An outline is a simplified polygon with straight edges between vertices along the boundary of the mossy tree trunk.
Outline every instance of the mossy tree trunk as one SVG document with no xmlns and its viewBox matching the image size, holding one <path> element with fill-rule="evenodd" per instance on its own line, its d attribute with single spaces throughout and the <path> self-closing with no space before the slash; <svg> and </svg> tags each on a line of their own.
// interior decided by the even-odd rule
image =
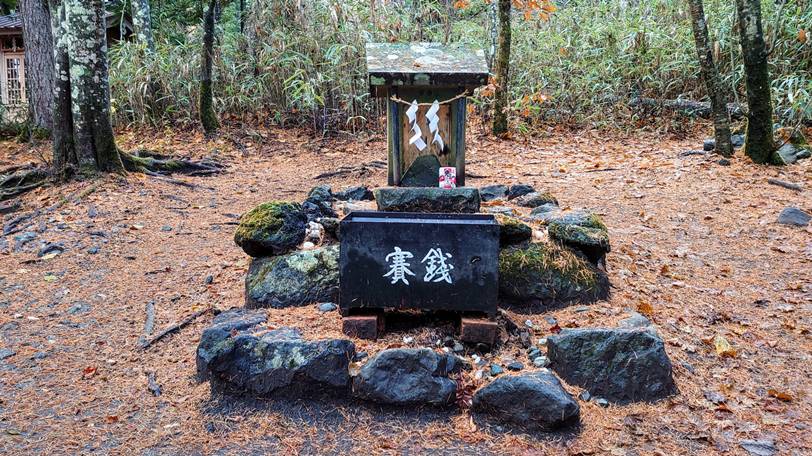
<svg viewBox="0 0 812 456">
<path fill-rule="evenodd" d="M 714 126 L 716 151 L 723 156 L 732 156 L 733 152 L 731 141 L 730 118 L 718 70 L 713 59 L 712 49 L 709 43 L 707 23 L 702 0 L 688 0 L 691 13 L 692 25 L 701 72 L 710 100 Z"/>
<path fill-rule="evenodd" d="M 748 119 L 745 148 L 746 153 L 755 163 L 769 163 L 776 148 L 772 126 L 772 109 L 767 55 L 761 20 L 760 0 L 736 0 L 736 6 L 738 18 L 738 24 L 746 77 L 746 89 L 748 105 Z"/>
<path fill-rule="evenodd" d="M 26 93 L 29 107 L 30 121 L 33 128 L 45 132 L 50 131 L 52 124 L 52 94 L 54 82 L 53 43 L 48 0 L 20 0 L 20 15 L 23 26 L 23 36 L 25 55 L 25 65 L 26 73 L 30 75 L 26 80 Z"/>
<path fill-rule="evenodd" d="M 143 44 L 149 53 L 155 54 L 155 44 L 154 37 L 151 25 L 151 17 L 149 0 L 131 0 L 131 14 L 134 31 L 138 42 Z"/>
<path fill-rule="evenodd" d="M 495 135 L 504 135 L 508 130 L 507 110 L 508 104 L 509 76 L 509 70 L 511 39 L 511 0 L 498 0 L 499 33 L 498 40 L 498 47 L 495 62 L 495 77 L 496 81 L 494 107 L 494 116 L 492 130 Z"/>
<path fill-rule="evenodd" d="M 212 84 L 213 62 L 215 26 L 215 17 L 217 4 L 217 0 L 210 0 L 209 5 L 204 17 L 204 28 L 201 75 L 199 91 L 199 102 L 200 120 L 206 135 L 210 136 L 216 133 L 219 125 L 213 105 L 213 91 Z"/>
<path fill-rule="evenodd" d="M 53 166 L 55 171 L 63 176 L 71 165 L 79 164 L 73 141 L 73 125 L 71 103 L 70 61 L 68 54 L 67 23 L 65 5 L 64 0 L 50 0 L 51 23 L 53 38 L 53 74 L 55 75 L 53 91 L 52 112 L 53 126 L 51 132 L 53 151 Z"/>
<path fill-rule="evenodd" d="M 58 173 L 64 174 L 68 167 L 78 167 L 80 171 L 90 172 L 99 171 L 123 171 L 123 165 L 114 137 L 110 116 L 110 99 L 108 73 L 105 14 L 102 0 L 52 0 L 55 69 L 58 81 L 54 95 L 54 121 L 59 123 L 58 132 L 54 131 L 54 162 Z M 66 100 L 69 96 L 71 111 L 67 111 Z"/>
</svg>

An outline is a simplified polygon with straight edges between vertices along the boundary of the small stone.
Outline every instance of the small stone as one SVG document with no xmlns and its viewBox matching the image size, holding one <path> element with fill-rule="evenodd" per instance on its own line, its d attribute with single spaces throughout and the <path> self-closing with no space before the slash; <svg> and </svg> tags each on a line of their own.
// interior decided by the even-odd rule
<svg viewBox="0 0 812 456">
<path fill-rule="evenodd" d="M 93 255 L 97 254 L 100 250 L 101 249 L 97 246 L 91 246 L 87 251 L 87 253 Z"/>
<path fill-rule="evenodd" d="M 91 305 L 84 301 L 76 301 L 67 311 L 68 313 L 73 315 L 77 314 L 88 313 L 91 309 Z"/>
<path fill-rule="evenodd" d="M 546 367 L 550 364 L 550 363 L 549 359 L 545 356 L 539 356 L 532 360 L 534 361 L 533 362 L 534 366 L 539 368 Z"/>
<path fill-rule="evenodd" d="M 530 347 L 528 350 L 528 358 L 532 360 L 539 356 L 543 355 L 542 354 L 541 350 L 536 347 Z"/>
<path fill-rule="evenodd" d="M 777 223 L 785 225 L 798 226 L 802 227 L 807 226 L 812 218 L 812 216 L 799 208 L 791 207 L 787 207 L 782 210 L 777 219 Z"/>
<path fill-rule="evenodd" d="M 164 232 L 168 232 L 172 231 L 173 228 L 171 226 L 167 225 L 163 225 L 160 229 Z"/>
<path fill-rule="evenodd" d="M 524 322 L 527 327 L 531 328 L 533 327 L 533 323 L 532 320 L 529 319 Z"/>
<path fill-rule="evenodd" d="M 464 351 L 464 347 L 461 343 L 457 342 L 455 342 L 452 349 L 455 353 L 461 353 Z"/>
<path fill-rule="evenodd" d="M 532 192 L 516 198 L 515 201 L 516 204 L 523 207 L 534 208 L 545 205 L 558 205 L 558 201 L 552 194 L 545 192 Z"/>
<path fill-rule="evenodd" d="M 715 149 L 715 139 L 705 139 L 703 143 L 703 150 L 706 151 L 711 151 Z"/>
<path fill-rule="evenodd" d="M 591 395 L 588 390 L 583 390 L 579 395 L 579 399 L 585 402 L 587 402 L 591 399 Z"/>
<path fill-rule="evenodd" d="M 722 166 L 727 166 L 731 165 L 731 161 L 730 160 L 725 158 L 720 158 L 717 163 Z"/>
<path fill-rule="evenodd" d="M 329 302 L 325 303 L 323 303 L 318 306 L 320 312 L 330 312 L 336 310 L 337 306 L 333 303 Z"/>
<path fill-rule="evenodd" d="M 808 146 L 804 146 L 793 144 L 788 142 L 788 143 L 782 145 L 774 154 L 774 161 L 778 162 L 781 164 L 793 164 L 799 160 L 799 159 L 808 158 L 812 155 L 812 149 Z"/>
<path fill-rule="evenodd" d="M 503 373 L 504 371 L 501 366 L 500 366 L 496 364 L 491 364 L 490 367 L 490 375 L 492 376 L 496 376 Z"/>
<path fill-rule="evenodd" d="M 508 192 L 507 196 L 509 200 L 511 200 L 524 195 L 534 192 L 535 190 L 533 186 L 526 184 L 516 184 L 511 186 Z"/>
<path fill-rule="evenodd" d="M 10 357 L 15 355 L 17 353 L 13 350 L 8 348 L 2 348 L 4 349 L 0 349 L 0 360 L 4 360 Z"/>
<path fill-rule="evenodd" d="M 546 346 L 547 344 L 547 338 L 542 338 L 538 340 L 538 344 L 542 346 Z"/>
<path fill-rule="evenodd" d="M 337 200 L 344 201 L 350 201 L 373 200 L 373 195 L 367 186 L 355 186 L 349 187 L 345 189 L 334 194 L 334 196 Z"/>
<path fill-rule="evenodd" d="M 52 243 L 48 242 L 45 246 L 41 248 L 37 254 L 38 257 L 42 257 L 49 254 L 53 254 L 58 255 L 64 252 L 65 248 L 62 243 Z"/>
<path fill-rule="evenodd" d="M 738 148 L 743 146 L 745 142 L 745 135 L 741 134 L 734 134 L 732 135 L 731 136 L 731 143 L 734 148 Z"/>
<path fill-rule="evenodd" d="M 508 192 L 508 187 L 505 185 L 489 185 L 491 186 L 486 186 L 479 189 L 480 194 L 482 201 L 490 201 L 498 199 L 502 199 L 506 197 Z"/>
<path fill-rule="evenodd" d="M 213 275 L 207 275 L 204 280 L 204 284 L 208 285 L 213 283 L 213 279 L 214 279 Z"/>
<path fill-rule="evenodd" d="M 302 244 L 302 250 L 311 250 L 315 249 L 315 245 L 313 242 L 307 241 Z"/>
<path fill-rule="evenodd" d="M 722 394 L 717 391 L 710 390 L 703 393 L 706 399 L 714 404 L 721 404 L 726 402 L 726 397 Z"/>
<path fill-rule="evenodd" d="M 48 353 L 47 352 L 39 351 L 40 352 L 36 352 L 31 358 L 33 360 L 40 360 L 44 359 L 48 357 Z"/>
<path fill-rule="evenodd" d="M 414 337 L 410 336 L 407 336 L 403 337 L 403 343 L 406 344 L 410 344 L 414 341 Z"/>
<path fill-rule="evenodd" d="M 769 439 L 765 439 L 761 440 L 742 440 L 739 442 L 740 446 L 752 456 L 772 456 L 778 452 L 778 451 L 773 440 Z"/>
<path fill-rule="evenodd" d="M 514 371 L 518 371 L 523 370 L 524 366 L 521 362 L 515 361 L 511 361 L 511 362 L 507 364 L 506 368 L 509 370 Z"/>
<path fill-rule="evenodd" d="M 608 407 L 609 403 L 606 399 L 600 398 L 599 398 L 594 401 L 594 402 L 601 407 L 605 407 L 604 408 Z"/>
</svg>

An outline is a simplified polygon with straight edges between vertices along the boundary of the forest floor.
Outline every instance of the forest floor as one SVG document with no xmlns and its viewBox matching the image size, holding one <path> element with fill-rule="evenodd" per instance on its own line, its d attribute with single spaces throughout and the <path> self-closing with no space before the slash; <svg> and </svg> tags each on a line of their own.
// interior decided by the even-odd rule
<svg viewBox="0 0 812 456">
<path fill-rule="evenodd" d="M 541 139 L 505 141 L 471 134 L 468 153 L 469 185 L 528 183 L 553 192 L 564 206 L 591 208 L 609 225 L 612 248 L 607 264 L 614 291 L 609 301 L 523 316 L 543 324 L 545 316 L 554 316 L 561 326 L 611 326 L 631 308 L 648 311 L 666 345 L 680 394 L 658 403 L 603 407 L 581 400 L 581 426 L 570 432 L 527 434 L 486 424 L 458 410 L 396 409 L 338 400 L 251 400 L 210 396 L 209 385 L 195 382 L 195 349 L 201 333 L 213 318 L 210 312 L 144 351 L 138 348 L 148 300 L 156 303 L 156 332 L 209 305 L 222 310 L 243 305 L 248 257 L 231 240 L 238 215 L 269 199 L 302 200 L 310 187 L 324 182 L 337 189 L 354 184 L 384 185 L 387 171 L 371 167 L 328 179 L 314 179 L 320 173 L 386 159 L 385 138 L 321 140 L 301 131 L 244 129 L 207 143 L 200 134 L 165 131 L 120 131 L 120 146 L 198 158 L 214 157 L 230 165 L 224 173 L 209 177 L 177 177 L 196 186 L 182 186 L 142 175 L 110 176 L 38 189 L 19 198 L 22 207 L 3 221 L 40 209 L 31 226 L 0 241 L 0 454 L 264 454 L 268 453 L 343 454 L 665 454 L 743 453 L 740 440 L 773 441 L 782 454 L 812 454 L 812 229 L 776 225 L 777 214 L 787 205 L 812 210 L 812 159 L 784 168 L 757 166 L 739 155 L 723 167 L 713 155 L 679 156 L 684 150 L 701 148 L 704 131 L 677 140 L 646 132 L 623 138 L 591 131 L 556 131 Z M 309 337 L 340 337 L 340 315 L 307 307 L 268 311 L 270 324 L 297 326 Z M 47 155 L 47 145 L 33 150 L 13 142 L 0 142 L 0 168 Z M 397 345 L 409 334 L 422 341 L 425 330 L 418 327 L 392 333 L 377 342 L 356 341 L 360 351 Z M 720 357 L 710 342 L 718 334 L 728 339 L 737 356 Z M 767 183 L 770 177 L 805 185 L 801 193 Z M 37 256 L 44 242 L 62 243 L 62 254 Z M 157 398 L 147 387 L 150 372 L 163 391 Z M 549 335 L 543 328 L 533 338 Z"/>
</svg>

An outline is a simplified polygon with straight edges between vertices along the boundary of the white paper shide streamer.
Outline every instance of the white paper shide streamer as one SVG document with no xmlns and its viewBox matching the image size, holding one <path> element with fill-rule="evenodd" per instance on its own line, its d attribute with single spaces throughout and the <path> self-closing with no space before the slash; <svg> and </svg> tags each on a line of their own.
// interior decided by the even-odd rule
<svg viewBox="0 0 812 456">
<path fill-rule="evenodd" d="M 432 144 L 437 143 L 440 150 L 444 150 L 444 143 L 442 138 L 439 132 L 439 118 L 437 114 L 439 110 L 440 106 L 439 102 L 435 100 L 428 110 L 426 114 L 426 119 L 427 117 L 430 132 L 434 135 L 432 140 Z"/>
<path fill-rule="evenodd" d="M 417 114 L 419 107 L 417 100 L 414 100 L 406 112 L 407 117 L 412 127 L 411 129 L 413 136 L 409 140 L 409 144 L 415 146 L 421 153 L 427 146 L 422 137 L 422 131 L 417 123 Z"/>
</svg>

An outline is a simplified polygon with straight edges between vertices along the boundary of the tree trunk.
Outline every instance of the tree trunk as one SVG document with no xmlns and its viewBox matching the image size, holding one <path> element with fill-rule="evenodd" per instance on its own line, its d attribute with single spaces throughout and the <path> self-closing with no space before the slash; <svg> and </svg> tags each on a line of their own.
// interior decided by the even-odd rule
<svg viewBox="0 0 812 456">
<path fill-rule="evenodd" d="M 25 70 L 29 76 L 26 80 L 26 93 L 29 106 L 30 120 L 33 128 L 46 132 L 51 130 L 52 124 L 52 96 L 54 81 L 53 42 L 51 28 L 51 21 L 47 0 L 21 0 L 20 5 L 20 15 L 23 26 L 23 37 L 25 53 Z"/>
<path fill-rule="evenodd" d="M 215 26 L 215 17 L 217 0 L 210 0 L 208 9 L 205 14 L 204 19 L 204 28 L 201 76 L 199 91 L 199 102 L 200 118 L 205 134 L 208 136 L 215 134 L 219 126 L 213 106 L 213 96 L 212 81 Z"/>
<path fill-rule="evenodd" d="M 54 40 L 53 55 L 53 72 L 56 76 L 53 91 L 53 126 L 51 133 L 53 148 L 53 166 L 56 173 L 62 177 L 66 175 L 70 165 L 78 164 L 78 160 L 73 143 L 73 125 L 71 107 L 70 63 L 67 44 L 67 23 L 64 0 L 50 0 L 51 23 Z"/>
<path fill-rule="evenodd" d="M 149 0 L 131 0 L 131 13 L 134 30 L 138 42 L 144 46 L 145 52 L 145 57 L 144 61 L 147 67 L 152 67 L 156 56 L 156 47 L 152 28 L 152 24 Z M 151 118 L 160 118 L 165 110 L 163 91 L 160 82 L 152 77 L 152 72 L 148 72 L 149 81 L 147 85 L 147 91 L 145 99 L 148 110 Z"/>
<path fill-rule="evenodd" d="M 760 0 L 736 0 L 736 5 L 744 65 L 746 77 L 746 89 L 748 105 L 748 122 L 746 135 L 745 152 L 756 163 L 769 163 L 776 148 L 773 135 L 772 122 L 772 111 L 770 87 L 770 80 L 765 42 L 762 29 Z"/>
<path fill-rule="evenodd" d="M 499 30 L 498 47 L 495 64 L 495 76 L 496 82 L 494 106 L 494 116 L 492 130 L 495 135 L 502 135 L 508 132 L 507 112 L 508 102 L 509 74 L 510 48 L 511 46 L 511 0 L 498 0 L 498 12 L 500 28 Z"/>
<path fill-rule="evenodd" d="M 120 171 L 124 168 L 115 142 L 110 117 L 110 101 L 106 39 L 106 27 L 102 0 L 52 0 L 54 15 L 53 25 L 55 70 L 59 76 L 54 96 L 55 131 L 53 144 L 54 160 L 58 172 L 64 174 L 69 167 L 77 166 L 81 172 L 110 171 Z M 70 97 L 70 110 L 67 106 L 67 97 Z M 72 131 L 67 130 L 72 123 Z"/>
<path fill-rule="evenodd" d="M 713 58 L 712 50 L 709 44 L 707 24 L 702 0 L 689 0 L 689 4 L 692 18 L 692 27 L 695 40 L 701 73 L 704 80 L 710 100 L 713 117 L 715 136 L 716 151 L 720 154 L 727 157 L 732 156 L 733 148 L 731 143 L 730 120 L 726 103 L 721 84 L 720 77 Z"/>
<path fill-rule="evenodd" d="M 144 44 L 150 54 L 155 54 L 155 44 L 152 30 L 149 0 L 131 0 L 131 12 L 133 28 L 138 41 Z"/>
</svg>

